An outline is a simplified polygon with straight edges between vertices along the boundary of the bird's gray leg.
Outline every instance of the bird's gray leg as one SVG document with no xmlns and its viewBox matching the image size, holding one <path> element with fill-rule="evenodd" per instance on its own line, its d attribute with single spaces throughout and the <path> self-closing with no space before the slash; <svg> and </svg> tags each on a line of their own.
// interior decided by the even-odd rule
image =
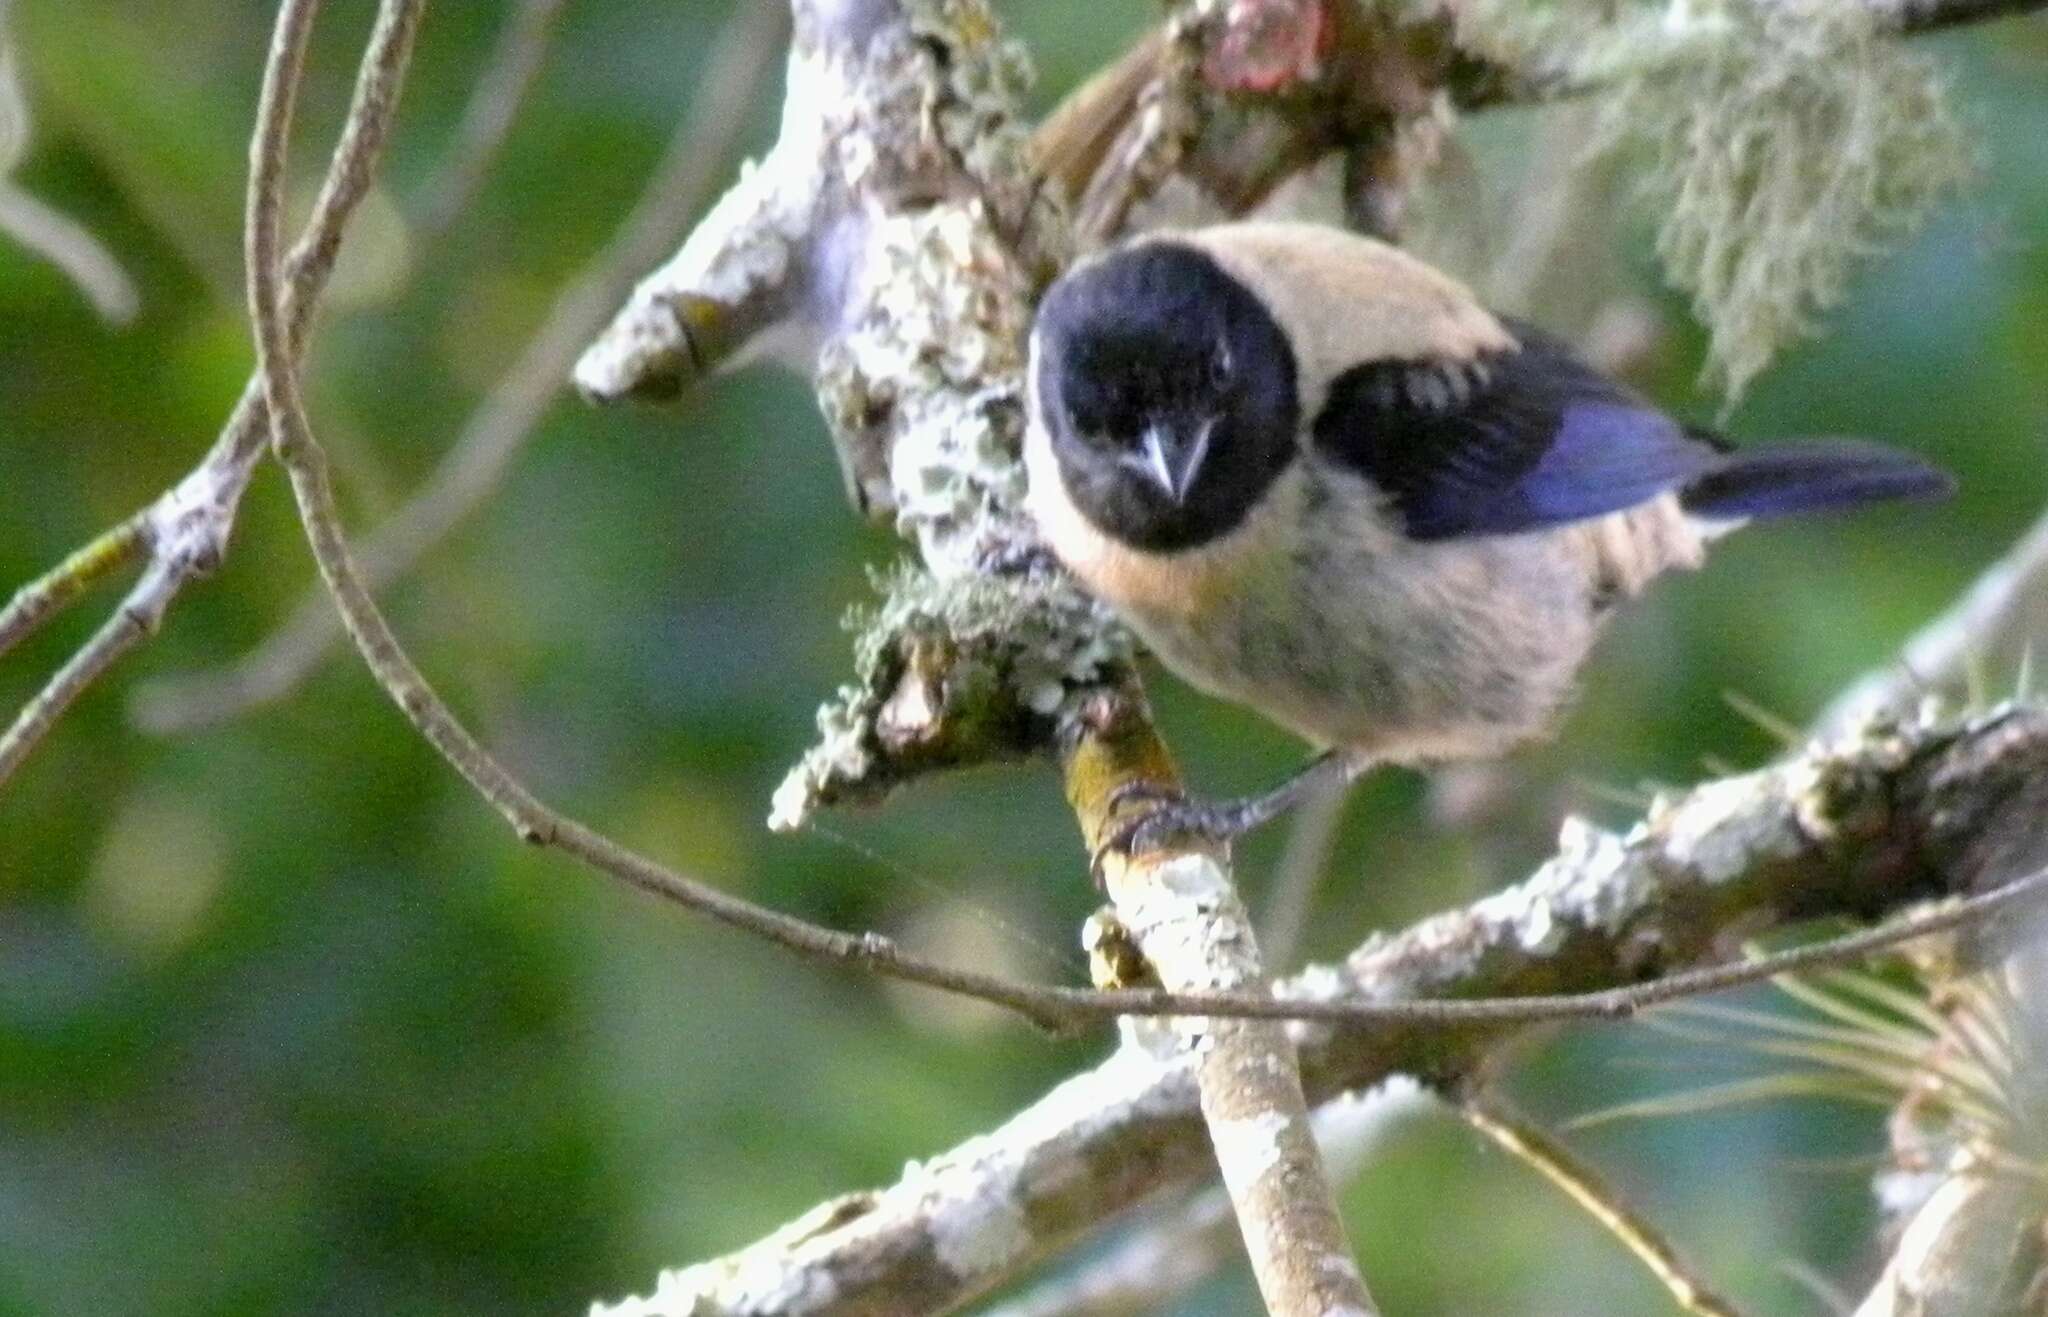
<svg viewBox="0 0 2048 1317">
<path fill-rule="evenodd" d="M 1118 826 L 1096 851 L 1093 866 L 1099 874 L 1101 858 L 1111 853 L 1133 854 L 1155 849 L 1176 838 L 1194 837 L 1224 844 L 1286 812 L 1310 797 L 1352 782 L 1370 766 L 1371 759 L 1347 750 L 1326 751 L 1271 791 L 1259 795 L 1217 802 L 1195 800 L 1148 782 L 1132 782 L 1118 788 L 1109 798 L 1112 811 L 1147 800 L 1151 803 L 1128 822 Z"/>
</svg>

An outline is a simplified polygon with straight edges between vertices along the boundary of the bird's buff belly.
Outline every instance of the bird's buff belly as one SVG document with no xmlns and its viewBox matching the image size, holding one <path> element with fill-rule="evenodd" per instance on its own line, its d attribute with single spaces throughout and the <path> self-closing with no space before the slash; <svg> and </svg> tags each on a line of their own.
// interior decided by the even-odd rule
<svg viewBox="0 0 2048 1317">
<path fill-rule="evenodd" d="M 1273 571 L 1251 588 L 1210 592 L 1203 608 L 1185 607 L 1203 592 L 1182 590 L 1169 608 L 1126 597 L 1118 603 L 1128 621 L 1167 667 L 1199 689 L 1249 706 L 1316 745 L 1352 749 L 1386 761 L 1411 763 L 1494 756 L 1551 730 L 1572 695 L 1573 677 L 1593 639 L 1595 625 L 1559 627 L 1557 617 L 1586 617 L 1584 608 L 1538 616 L 1521 605 L 1552 583 L 1505 579 L 1527 575 L 1525 564 L 1481 563 L 1465 573 L 1406 573 L 1397 565 L 1353 563 L 1345 573 Z M 1330 580 L 1344 580 L 1349 589 L 1327 589 Z"/>
</svg>

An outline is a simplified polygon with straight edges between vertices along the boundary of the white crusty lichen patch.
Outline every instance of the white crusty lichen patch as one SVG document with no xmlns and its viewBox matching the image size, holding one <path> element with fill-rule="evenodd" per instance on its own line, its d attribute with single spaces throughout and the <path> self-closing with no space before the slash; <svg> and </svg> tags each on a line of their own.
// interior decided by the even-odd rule
<svg viewBox="0 0 2048 1317">
<path fill-rule="evenodd" d="M 575 383 L 588 399 L 613 401 L 645 393 L 669 393 L 704 372 L 734 368 L 765 353 L 796 369 L 808 370 L 822 335 L 815 287 L 817 235 L 828 230 L 837 195 L 831 175 L 819 166 L 826 138 L 825 108 L 846 91 L 834 67 L 801 50 L 791 53 L 789 91 L 777 144 L 763 159 L 743 164 L 739 177 L 696 226 L 675 256 L 644 279 L 604 333 L 583 353 L 574 370 Z"/>
<path fill-rule="evenodd" d="M 791 1317 L 845 1310 L 880 1312 L 893 1294 L 948 1295 L 956 1302 L 980 1292 L 1060 1234 L 1080 1228 L 1086 1203 L 1065 1203 L 1106 1173 L 1098 1161 L 1114 1162 L 1129 1150 L 1117 1134 L 1195 1112 L 1198 1098 L 1186 1058 L 1170 1065 L 1124 1049 L 1093 1069 L 1062 1083 L 997 1130 L 966 1141 L 940 1157 L 907 1166 L 895 1186 L 826 1203 L 739 1253 L 716 1261 L 662 1273 L 653 1294 L 592 1309 L 592 1317 Z M 884 1272 L 897 1269 L 892 1291 Z M 907 1251 L 904 1244 L 913 1237 L 922 1245 Z"/>
<path fill-rule="evenodd" d="M 806 1240 L 818 1234 L 823 1216 L 840 1211 L 838 1203 L 828 1203 L 739 1253 L 699 1265 L 663 1270 L 650 1294 L 592 1305 L 589 1317 L 765 1317 L 829 1311 L 838 1297 L 838 1285 L 832 1269 L 800 1263 Z"/>
<path fill-rule="evenodd" d="M 1636 899 L 1627 882 L 1617 881 L 1622 875 L 1626 853 L 1621 837 L 1576 817 L 1567 817 L 1560 829 L 1557 852 L 1528 881 L 1478 902 L 1471 912 L 1476 919 L 1511 931 L 1515 943 L 1532 954 L 1546 954 L 1561 945 L 1572 925 L 1608 927 L 1632 909 Z"/>
<path fill-rule="evenodd" d="M 1588 930 L 1614 935 L 1658 900 L 1660 889 L 1677 879 L 1710 886 L 1733 881 L 1755 872 L 1760 863 L 1791 857 L 1828 842 L 1836 830 L 1831 786 L 1854 774 L 1859 758 L 1872 769 L 1887 752 L 1884 743 L 1874 740 L 1844 751 L 1818 747 L 1766 770 L 1702 784 L 1676 799 L 1657 800 L 1647 818 L 1622 836 L 1569 817 L 1561 828 L 1557 853 L 1525 882 L 1477 903 L 1466 915 L 1498 931 L 1523 952 L 1540 956 L 1556 951 L 1571 931 Z"/>
<path fill-rule="evenodd" d="M 1108 884 L 1118 917 L 1164 984 L 1176 991 L 1229 990 L 1260 978 L 1260 969 L 1247 915 L 1236 893 L 1227 867 L 1205 851 L 1185 851 L 1157 860 L 1135 860 Z"/>
<path fill-rule="evenodd" d="M 1259 1111 L 1246 1116 L 1234 1117 L 1211 1115 L 1206 1123 L 1219 1165 L 1228 1169 L 1231 1178 L 1241 1183 L 1249 1183 L 1264 1175 L 1281 1169 L 1285 1160 L 1284 1138 L 1293 1123 L 1284 1115 L 1273 1111 Z"/>
<path fill-rule="evenodd" d="M 702 371 L 726 369 L 765 354 L 809 374 L 821 352 L 862 315 L 880 276 L 868 267 L 890 248 L 874 231 L 924 210 L 1012 200 L 1020 212 L 1032 205 L 1021 166 L 1025 137 L 1014 108 L 1030 74 L 1019 47 L 1005 40 L 982 0 L 798 0 L 779 137 L 767 155 L 743 174 L 693 231 L 675 258 L 646 279 L 576 367 L 576 382 L 593 399 L 670 392 Z"/>
<path fill-rule="evenodd" d="M 1111 875 L 1108 884 L 1118 923 L 1141 951 L 1145 961 L 1163 986 L 1177 992 L 1233 991 L 1264 981 L 1250 919 L 1232 884 L 1228 867 L 1203 851 L 1173 853 L 1160 860 L 1139 859 Z M 1124 1045 L 1166 1060 L 1187 1054 L 1206 1055 L 1213 1064 L 1219 1041 L 1228 1031 L 1242 1031 L 1249 1022 L 1216 1020 L 1201 1016 L 1173 1016 L 1154 1019 L 1127 1019 L 1119 1023 Z M 1272 1048 L 1253 1048 L 1236 1058 L 1240 1064 L 1282 1064 Z"/>
<path fill-rule="evenodd" d="M 842 334 L 826 346 L 817 380 L 821 406 L 860 483 L 881 506 L 893 507 L 899 532 L 916 542 L 927 566 L 940 577 L 976 572 L 992 549 L 1018 532 L 991 524 L 1013 520 L 1022 502 L 1023 355 L 1030 314 L 1029 290 L 978 199 L 876 220 L 868 229 L 860 290 Z"/>
<path fill-rule="evenodd" d="M 1045 717 L 1056 713 L 1067 686 L 1097 682 L 1108 667 L 1129 660 L 1129 640 L 1102 606 L 1079 591 L 1063 576 L 1039 572 L 1012 576 L 966 575 L 943 579 L 906 564 L 876 576 L 875 584 L 884 601 L 876 609 L 856 609 L 849 619 L 856 634 L 855 663 L 863 675 L 880 665 L 893 640 L 926 624 L 935 625 L 945 636 L 975 652 L 1000 645 L 1009 666 L 1006 676 L 1026 707 Z"/>
<path fill-rule="evenodd" d="M 956 1198 L 950 1209 L 935 1216 L 929 1233 L 937 1262 L 958 1277 L 973 1277 L 998 1273 L 1030 1249 L 1035 1239 L 1014 1184 L 1002 1185 L 1002 1192 L 979 1192 Z"/>
</svg>

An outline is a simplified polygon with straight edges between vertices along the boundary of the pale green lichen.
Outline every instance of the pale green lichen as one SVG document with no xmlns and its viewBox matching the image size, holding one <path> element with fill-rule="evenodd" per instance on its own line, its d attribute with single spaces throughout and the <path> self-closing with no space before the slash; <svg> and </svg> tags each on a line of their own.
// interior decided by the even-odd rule
<svg viewBox="0 0 2048 1317">
<path fill-rule="evenodd" d="M 1017 111 L 1036 78 L 1024 45 L 1003 35 L 983 0 L 914 0 L 904 6 L 908 27 L 918 39 L 935 43 L 947 52 L 933 83 L 940 93 L 932 102 L 932 115 L 944 140 L 973 178 L 989 186 L 1008 186 L 1028 176 L 1025 164 L 1027 133 Z"/>
<path fill-rule="evenodd" d="M 1018 453 L 1023 421 L 1021 385 L 1030 300 L 1019 276 L 975 205 L 944 205 L 875 222 L 864 261 L 864 314 L 821 364 L 820 393 L 842 444 L 887 451 L 887 479 L 900 533 L 915 539 L 935 571 L 971 570 L 977 551 L 972 532 L 982 521 L 1018 507 L 1024 490 Z"/>
<path fill-rule="evenodd" d="M 1668 279 L 1689 294 L 1711 337 L 1707 376 L 1733 400 L 1786 344 L 1815 332 L 1818 317 L 1841 300 L 1858 265 L 1915 233 L 1939 202 L 1971 177 L 1975 153 L 1931 63 L 1881 28 L 1869 6 L 1841 0 L 1670 0 L 1666 3 L 1488 0 L 1459 10 L 1461 42 L 1560 92 L 1590 90 L 1603 95 L 1601 120 L 1589 157 L 1621 146 L 1643 151 L 1641 193 L 1660 217 L 1656 245 Z"/>
<path fill-rule="evenodd" d="M 1098 679 L 1104 667 L 1129 659 L 1129 641 L 1109 613 L 1061 577 L 1037 573 L 999 576 L 971 575 L 942 580 L 906 561 L 872 575 L 872 584 L 882 600 L 878 605 L 850 610 L 845 624 L 855 635 L 856 666 L 864 680 L 875 675 L 898 636 L 930 624 L 963 648 L 971 648 L 1000 641 L 1009 646 L 1019 689 L 1027 690 L 1037 683 L 1084 683 Z"/>
<path fill-rule="evenodd" d="M 1712 336 L 1709 372 L 1734 398 L 1784 344 L 1814 333 L 1817 315 L 1840 301 L 1857 264 L 1916 232 L 1940 200 L 1970 177 L 1972 151 L 1929 62 L 1879 33 L 1864 7 L 1839 0 L 1774 0 L 1732 12 L 1724 34 L 1691 43 L 1669 70 L 1645 70 L 1621 84 L 1603 119 L 1612 138 L 1647 142 L 1653 160 L 1643 190 L 1664 211 L 1656 245 L 1670 279 L 1691 295 Z"/>
<path fill-rule="evenodd" d="M 776 831 L 800 828 L 817 807 L 842 801 L 877 799 L 902 780 L 936 763 L 965 763 L 1010 758 L 1036 748 L 1073 689 L 1101 682 L 1130 658 L 1130 639 L 1106 612 L 1059 576 L 1035 573 L 1009 576 L 966 574 L 942 580 L 907 562 L 874 578 L 881 603 L 851 611 L 846 624 L 855 634 L 856 679 L 818 711 L 819 741 L 785 779 L 774 795 L 769 823 Z M 913 753 L 892 758 L 880 738 L 876 721 L 902 681 L 912 651 L 923 644 L 943 649 L 944 683 L 932 736 Z"/>
</svg>

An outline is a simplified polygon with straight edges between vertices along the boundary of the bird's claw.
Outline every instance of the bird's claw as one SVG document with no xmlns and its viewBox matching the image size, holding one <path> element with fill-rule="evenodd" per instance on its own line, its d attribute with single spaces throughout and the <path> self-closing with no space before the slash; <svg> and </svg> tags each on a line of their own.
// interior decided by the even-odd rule
<svg viewBox="0 0 2048 1317">
<path fill-rule="evenodd" d="M 1121 812 L 1126 806 L 1139 803 L 1185 802 L 1185 793 L 1179 788 L 1140 778 L 1123 782 L 1111 789 L 1105 806 L 1112 817 Z"/>
<path fill-rule="evenodd" d="M 1125 806 L 1141 806 L 1113 825 L 1091 856 L 1090 872 L 1099 891 L 1105 885 L 1104 862 L 1112 855 L 1128 857 L 1162 849 L 1172 842 L 1192 840 L 1213 844 L 1226 844 L 1244 830 L 1238 811 L 1230 806 L 1190 799 L 1177 789 L 1145 781 L 1133 781 L 1117 787 L 1108 798 L 1112 816 L 1125 812 Z"/>
</svg>

